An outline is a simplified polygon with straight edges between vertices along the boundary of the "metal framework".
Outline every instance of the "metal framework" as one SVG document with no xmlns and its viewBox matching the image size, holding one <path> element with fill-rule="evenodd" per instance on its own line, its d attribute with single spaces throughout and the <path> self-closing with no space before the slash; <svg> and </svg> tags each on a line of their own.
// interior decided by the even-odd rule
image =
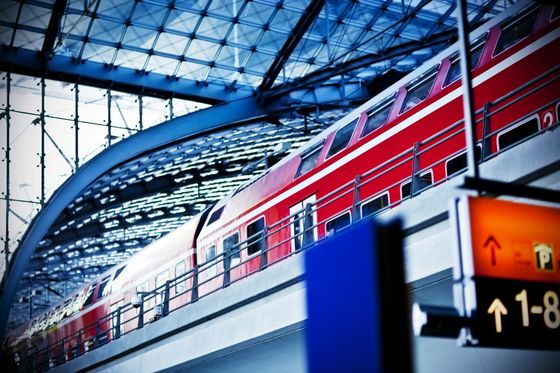
<svg viewBox="0 0 560 373">
<path fill-rule="evenodd" d="M 4 118 L 7 132 L 6 163 L 6 222 L 4 243 L 6 263 L 10 255 L 10 217 L 27 220 L 12 208 L 13 203 L 39 204 L 42 208 L 26 232 L 10 265 L 10 277 L 4 277 L 0 321 L 5 325 L 13 295 L 28 294 L 44 278 L 55 293 L 63 294 L 68 280 L 79 283 L 134 252 L 252 176 L 240 173 L 244 165 L 257 162 L 279 141 L 291 141 L 294 148 L 348 111 L 432 56 L 455 39 L 454 2 L 446 0 L 403 1 L 381 0 L 366 1 L 302 0 L 291 1 L 261 0 L 206 0 L 197 2 L 163 1 L 90 0 L 81 2 L 21 0 L 0 4 L 0 69 L 6 73 Z M 38 201 L 14 198 L 11 188 L 11 114 L 22 114 L 12 107 L 13 77 L 17 74 L 38 77 L 41 101 L 33 123 L 40 126 L 39 166 L 41 178 Z M 88 96 L 82 92 L 87 86 L 105 89 L 105 114 L 100 113 L 101 128 L 106 130 L 105 152 L 83 164 L 84 130 L 89 124 L 81 100 Z M 63 119 L 73 125 L 73 156 L 53 131 L 49 121 L 57 119 L 46 101 L 49 80 L 72 83 L 73 117 Z M 71 168 L 72 176 L 49 198 L 46 184 L 53 153 Z M 470 22 L 475 25 L 502 10 L 506 4 L 493 0 L 466 4 Z M 122 113 L 117 97 L 124 92 L 135 96 L 137 103 L 134 116 L 138 118 L 136 130 L 116 123 L 129 114 Z M 147 103 L 155 97 L 166 100 L 165 115 L 169 122 L 147 129 Z M 215 105 L 211 108 L 176 118 L 184 99 Z M 118 131 L 138 134 L 115 144 Z M 74 273 L 81 264 L 63 265 L 83 257 L 82 278 Z M 49 290 L 36 304 L 48 303 Z M 154 233 L 146 240 L 138 239 L 149 230 Z M 99 258 L 117 253 L 114 259 L 104 261 Z M 169 201 L 174 197 L 179 208 L 173 209 Z M 118 236 L 124 230 L 131 231 L 130 237 Z M 263 170 L 264 164 L 254 169 L 253 174 Z M 218 185 L 227 185 L 220 195 Z"/>
</svg>

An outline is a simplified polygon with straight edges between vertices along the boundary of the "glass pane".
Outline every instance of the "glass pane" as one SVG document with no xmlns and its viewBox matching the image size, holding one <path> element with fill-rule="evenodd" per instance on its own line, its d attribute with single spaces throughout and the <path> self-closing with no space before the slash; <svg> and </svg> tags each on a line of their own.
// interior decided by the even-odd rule
<svg viewBox="0 0 560 373">
<path fill-rule="evenodd" d="M 461 73 L 460 60 L 458 56 L 451 64 L 450 70 L 446 79 L 444 86 L 446 86 L 460 78 Z M 471 52 L 471 71 L 477 66 L 483 49 L 484 43 L 483 43 L 476 46 Z"/>
<path fill-rule="evenodd" d="M 376 129 L 383 125 L 387 120 L 389 114 L 392 107 L 393 101 L 385 106 L 381 109 L 376 111 L 377 112 L 368 113 L 368 118 L 362 136 L 365 136 L 372 132 Z"/>
<path fill-rule="evenodd" d="M 532 119 L 505 132 L 499 135 L 498 140 L 498 149 L 500 150 L 518 143 L 531 136 L 539 132 L 539 122 L 537 118 L 532 118 Z"/>
<path fill-rule="evenodd" d="M 502 27 L 502 31 L 496 47 L 495 54 L 496 55 L 528 36 L 532 32 L 537 18 L 538 12 L 534 11 L 522 18 Z"/>
<path fill-rule="evenodd" d="M 411 194 L 411 181 L 406 182 L 406 183 L 401 185 L 401 198 L 403 199 L 409 197 Z"/>
<path fill-rule="evenodd" d="M 186 272 L 186 268 L 185 261 L 180 261 L 182 262 L 177 263 L 175 267 L 175 277 L 177 282 L 176 283 L 175 290 L 177 294 L 184 292 L 186 287 L 185 281 L 185 277 L 178 278 Z"/>
<path fill-rule="evenodd" d="M 348 212 L 326 223 L 326 231 L 329 232 L 331 231 L 336 232 L 350 224 L 350 213 Z"/>
<path fill-rule="evenodd" d="M 430 76 L 430 77 L 416 85 L 409 88 L 407 88 L 407 94 L 400 113 L 403 113 L 413 107 L 427 98 L 429 94 L 435 78 L 435 74 Z"/>
<path fill-rule="evenodd" d="M 380 196 L 369 201 L 362 205 L 362 217 L 368 216 L 388 206 L 389 202 L 389 199 L 387 194 L 385 194 Z"/>
<path fill-rule="evenodd" d="M 247 226 L 247 238 L 249 239 L 247 249 L 249 256 L 261 251 L 264 245 L 263 238 L 259 235 L 264 229 L 264 218 L 262 218 L 252 223 Z"/>
<path fill-rule="evenodd" d="M 297 172 L 296 177 L 298 177 L 306 173 L 312 169 L 315 165 L 317 163 L 320 152 L 322 148 L 322 146 L 320 146 L 312 150 L 306 154 L 302 155 L 302 160 L 299 168 Z"/>
<path fill-rule="evenodd" d="M 99 286 L 97 299 L 101 299 L 103 297 L 107 295 L 105 289 L 106 289 L 109 282 L 110 277 L 107 277 L 103 279 Z"/>
<path fill-rule="evenodd" d="M 238 248 L 239 240 L 239 234 L 237 233 L 225 239 L 223 243 L 224 249 L 224 250 L 229 256 L 230 260 L 235 259 L 240 257 L 239 246 Z"/>
<path fill-rule="evenodd" d="M 358 119 L 355 120 L 338 130 L 334 138 L 331 146 L 328 153 L 327 158 L 335 154 L 344 149 L 348 146 L 356 125 L 358 123 Z"/>
</svg>

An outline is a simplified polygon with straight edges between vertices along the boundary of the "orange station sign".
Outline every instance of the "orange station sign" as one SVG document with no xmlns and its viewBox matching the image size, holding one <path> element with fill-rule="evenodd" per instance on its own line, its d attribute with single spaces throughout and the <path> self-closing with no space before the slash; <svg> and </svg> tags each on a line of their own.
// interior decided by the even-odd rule
<svg viewBox="0 0 560 373">
<path fill-rule="evenodd" d="M 467 205 L 470 228 L 470 235 L 472 251 L 472 276 L 491 277 L 518 280 L 560 283 L 560 209 L 479 197 L 467 197 Z"/>
<path fill-rule="evenodd" d="M 462 345 L 515 348 L 560 350 L 560 209 L 479 197 L 464 197 L 454 201 L 451 220 L 457 236 L 457 254 L 454 268 L 455 306 L 461 315 L 472 321 L 460 341 Z"/>
</svg>

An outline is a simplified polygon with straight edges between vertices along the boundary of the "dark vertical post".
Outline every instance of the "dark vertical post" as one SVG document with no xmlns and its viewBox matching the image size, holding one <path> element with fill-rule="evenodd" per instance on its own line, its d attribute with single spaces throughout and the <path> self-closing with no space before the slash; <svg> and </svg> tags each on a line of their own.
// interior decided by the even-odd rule
<svg viewBox="0 0 560 373">
<path fill-rule="evenodd" d="M 142 95 L 140 95 L 138 96 L 139 112 L 139 130 L 142 131 L 143 129 L 143 99 Z"/>
<path fill-rule="evenodd" d="M 75 113 L 74 118 L 75 140 L 75 158 L 74 162 L 75 166 L 75 170 L 74 171 L 76 172 L 79 166 L 79 85 L 75 84 L 74 88 L 75 98 Z"/>
<path fill-rule="evenodd" d="M 142 328 L 144 324 L 144 296 L 142 293 L 141 298 L 141 300 L 139 308 L 138 321 L 138 329 Z"/>
<path fill-rule="evenodd" d="M 314 222 L 313 224 L 313 219 L 312 212 L 313 206 L 310 202 L 305 206 L 304 219 L 303 242 L 302 248 L 309 245 L 314 242 L 313 228 Z"/>
<path fill-rule="evenodd" d="M 360 196 L 360 185 L 361 179 L 360 175 L 356 175 L 355 178 L 354 182 L 353 199 L 353 217 L 352 221 L 355 222 L 361 219 L 360 204 L 361 197 Z"/>
<path fill-rule="evenodd" d="M 230 283 L 230 273 L 231 261 L 232 253 L 233 249 L 230 247 L 225 247 L 224 245 L 224 274 L 223 287 L 227 287 Z"/>
<path fill-rule="evenodd" d="M 484 106 L 484 110 L 483 115 L 484 115 L 483 124 L 483 130 L 482 153 L 482 160 L 486 160 L 490 156 L 492 151 L 491 146 L 491 136 L 489 136 L 491 131 L 490 122 L 490 106 L 491 104 L 487 102 Z"/>
<path fill-rule="evenodd" d="M 261 238 L 262 242 L 261 249 L 261 253 L 260 266 L 261 270 L 266 268 L 268 265 L 268 234 L 268 230 L 266 225 L 265 225 L 261 233 Z"/>
<path fill-rule="evenodd" d="M 6 164 L 6 200 L 5 223 L 4 253 L 5 257 L 5 268 L 4 270 L 7 278 L 9 266 L 8 267 L 10 253 L 9 248 L 9 244 L 10 238 L 9 231 L 10 197 L 10 162 L 11 164 L 10 155 L 11 146 L 10 141 L 10 113 L 11 75 L 8 71 L 6 75 L 6 84 L 7 94 L 5 114 L 6 126 L 6 146 L 5 150 Z"/>
<path fill-rule="evenodd" d="M 107 92 L 107 123 L 108 133 L 107 137 L 108 141 L 108 146 L 111 146 L 112 142 L 112 133 L 111 129 L 112 125 L 111 116 L 111 104 L 112 98 L 110 89 L 108 89 Z"/>
<path fill-rule="evenodd" d="M 42 78 L 40 83 L 41 87 L 41 110 L 40 114 L 41 136 L 41 150 L 40 158 L 41 180 L 41 190 L 40 203 L 43 207 L 45 203 L 45 129 L 45 90 L 46 86 L 44 78 Z"/>
<path fill-rule="evenodd" d="M 194 302 L 198 300 L 198 265 L 195 265 L 193 269 L 193 281 L 191 295 L 191 302 Z"/>
<path fill-rule="evenodd" d="M 168 101 L 169 109 L 169 119 L 173 119 L 174 117 L 173 99 L 173 97 L 172 96 L 170 99 L 169 97 L 169 103 Z"/>
<path fill-rule="evenodd" d="M 165 286 L 162 303 L 163 308 L 162 311 L 162 316 L 164 316 L 168 315 L 169 311 L 170 290 L 170 285 L 169 287 L 170 280 L 166 281 Z"/>
<path fill-rule="evenodd" d="M 419 143 L 415 142 L 413 146 L 412 172 L 411 185 L 411 197 L 415 196 L 421 188 L 420 171 L 420 165 L 418 151 L 419 153 Z"/>
<path fill-rule="evenodd" d="M 473 95 L 471 73 L 470 68 L 471 64 L 468 29 L 468 22 L 466 4 L 466 0 L 457 0 L 458 16 L 458 28 L 460 51 L 461 76 L 463 88 L 463 102 L 465 134 L 466 139 L 467 157 L 467 164 L 468 166 L 467 175 L 477 179 L 479 178 L 479 171 L 475 154 L 476 138 Z"/>
<path fill-rule="evenodd" d="M 76 355 L 79 356 L 81 355 L 82 351 L 82 333 L 83 329 L 78 330 L 77 343 Z"/>
<path fill-rule="evenodd" d="M 116 323 L 115 330 L 116 328 L 115 332 L 114 339 L 116 339 L 120 338 L 121 334 L 121 330 L 120 332 L 121 326 L 121 318 L 122 306 L 119 306 L 116 311 L 116 320 L 115 325 Z"/>
<path fill-rule="evenodd" d="M 31 285 L 28 292 L 29 314 L 29 320 L 33 319 L 32 318 L 32 313 L 33 309 L 32 302 L 32 294 Z"/>
</svg>

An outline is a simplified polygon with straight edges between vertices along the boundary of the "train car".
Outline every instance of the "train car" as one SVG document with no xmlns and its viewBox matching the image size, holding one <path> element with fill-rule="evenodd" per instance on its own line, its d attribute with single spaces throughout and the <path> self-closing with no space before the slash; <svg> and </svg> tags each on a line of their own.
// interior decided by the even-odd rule
<svg viewBox="0 0 560 373">
<path fill-rule="evenodd" d="M 214 291 L 267 266 L 299 250 L 304 246 L 362 218 L 398 204 L 429 187 L 443 182 L 466 168 L 466 156 L 458 45 L 447 49 L 415 71 L 348 115 L 260 177 L 243 186 L 213 208 L 197 242 L 197 257 L 201 264 L 200 294 Z M 476 114 L 477 155 L 479 159 L 489 159 L 519 142 L 544 132 L 558 123 L 559 62 L 555 56 L 560 47 L 560 6 L 531 4 L 517 5 L 471 34 L 471 50 L 474 103 Z"/>
<path fill-rule="evenodd" d="M 143 325 L 148 322 L 274 264 L 356 221 L 402 203 L 428 188 L 444 182 L 465 169 L 466 161 L 458 46 L 451 46 L 416 70 L 355 110 L 257 178 L 242 186 L 204 213 L 197 216 L 176 231 L 155 242 L 123 264 L 106 273 L 49 311 L 10 333 L 3 347 L 16 366 L 42 370 L 46 367 L 30 360 L 37 350 L 46 357 L 47 367 L 60 363 Z M 560 65 L 555 57 L 560 47 L 560 7 L 546 4 L 518 3 L 471 34 L 472 73 L 476 118 L 477 154 L 480 160 L 487 160 L 529 138 L 557 129 L 560 109 Z"/>
<path fill-rule="evenodd" d="M 3 345 L 4 353 L 13 356 L 10 360 L 17 369 L 30 369 L 41 371 L 60 364 L 124 334 L 136 329 L 144 324 L 158 319 L 165 312 L 169 312 L 191 302 L 196 295 L 193 273 L 196 263 L 194 244 L 200 220 L 205 218 L 207 214 L 201 213 L 176 230 L 153 242 L 136 255 L 103 274 L 46 312 L 9 333 Z"/>
</svg>

